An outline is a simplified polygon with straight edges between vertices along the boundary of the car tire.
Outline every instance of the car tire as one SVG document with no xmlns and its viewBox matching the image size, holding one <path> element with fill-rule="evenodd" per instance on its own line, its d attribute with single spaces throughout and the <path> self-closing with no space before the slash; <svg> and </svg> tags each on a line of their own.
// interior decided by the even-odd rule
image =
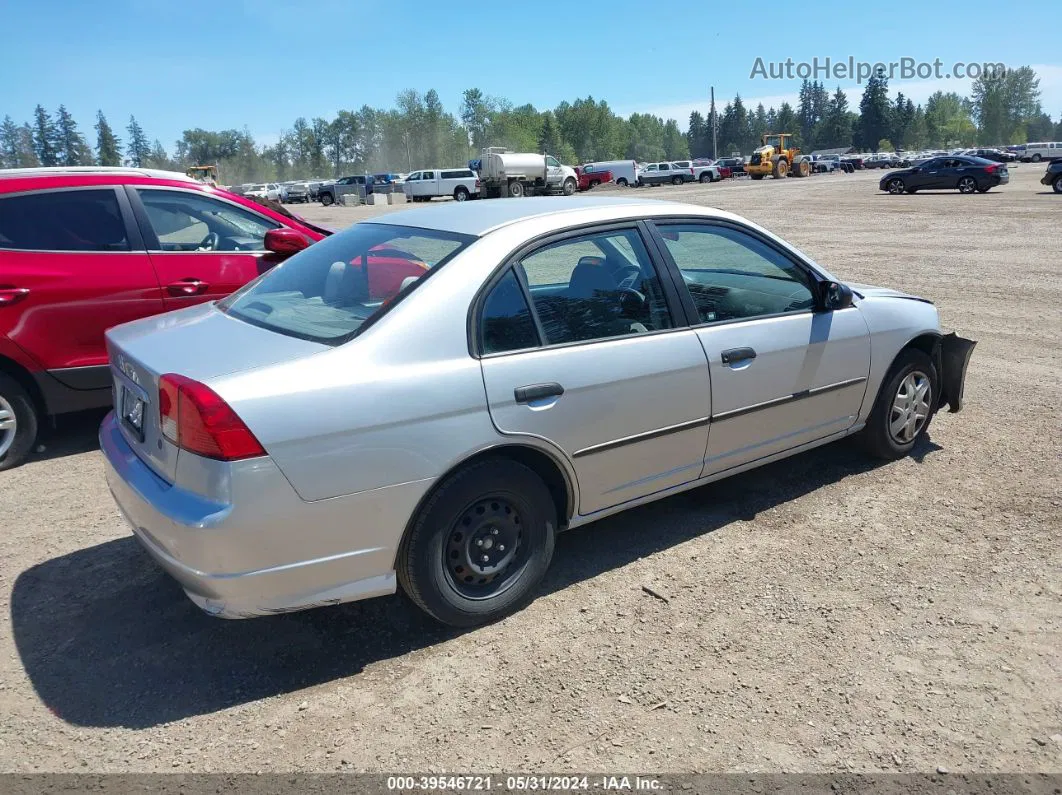
<svg viewBox="0 0 1062 795">
<path fill-rule="evenodd" d="M 1062 174 L 1056 178 L 1052 185 L 1053 190 L 1055 193 L 1062 194 Z"/>
<path fill-rule="evenodd" d="M 524 196 L 524 185 L 520 182 L 515 180 L 508 184 L 508 195 L 513 198 L 519 198 Z"/>
<path fill-rule="evenodd" d="M 889 194 L 894 195 L 902 195 L 906 190 L 905 184 L 901 178 L 895 178 L 890 180 L 886 185 L 886 188 Z"/>
<path fill-rule="evenodd" d="M 589 182 L 588 189 L 592 190 L 594 188 L 601 184 L 599 180 L 593 180 Z"/>
<path fill-rule="evenodd" d="M 498 620 L 529 603 L 550 564 L 554 549 L 557 522 L 556 509 L 548 488 L 535 471 L 506 458 L 488 458 L 466 468 L 449 477 L 422 506 L 399 549 L 396 565 L 397 578 L 404 592 L 418 607 L 439 621 L 456 627 L 470 627 Z M 501 540 L 510 542 L 508 550 Z"/>
<path fill-rule="evenodd" d="M 898 355 L 884 380 L 861 436 L 864 448 L 873 456 L 889 460 L 895 460 L 906 456 L 926 432 L 936 410 L 935 402 L 939 395 L 939 376 L 932 360 L 925 352 L 915 348 L 907 348 Z M 925 407 L 920 420 L 918 410 L 922 403 L 912 398 L 921 388 L 923 380 L 928 384 L 928 391 L 925 395 Z"/>
<path fill-rule="evenodd" d="M 461 202 L 465 201 L 469 198 L 470 194 L 467 188 L 463 186 L 458 186 L 454 192 L 454 197 L 455 201 Z"/>
<path fill-rule="evenodd" d="M 628 187 L 629 184 L 627 179 L 622 177 L 616 181 L 616 185 L 622 187 Z"/>
<path fill-rule="evenodd" d="M 703 172 L 699 178 L 699 182 L 704 183 L 709 183 L 713 180 L 710 172 Z"/>
<path fill-rule="evenodd" d="M 1031 157 L 1031 161 L 1035 163 L 1037 163 L 1041 162 L 1042 158 L 1042 157 L 1038 152 Z"/>
<path fill-rule="evenodd" d="M 971 194 L 977 191 L 977 181 L 972 177 L 966 176 L 959 179 L 957 187 L 960 193 L 967 194 Z"/>
<path fill-rule="evenodd" d="M 671 180 L 671 184 L 674 186 L 679 186 L 683 184 L 683 178 L 678 176 L 674 176 Z"/>
<path fill-rule="evenodd" d="M 38 430 L 38 419 L 36 405 L 21 384 L 6 374 L 0 373 L 0 471 L 10 469 L 21 464 L 33 450 Z"/>
<path fill-rule="evenodd" d="M 577 183 L 573 178 L 568 178 L 563 182 L 562 191 L 564 196 L 571 196 L 575 194 L 577 190 Z"/>
<path fill-rule="evenodd" d="M 322 205 L 327 207 L 333 204 L 334 200 L 333 195 L 325 193 L 327 194 L 321 194 L 320 199 Z"/>
</svg>

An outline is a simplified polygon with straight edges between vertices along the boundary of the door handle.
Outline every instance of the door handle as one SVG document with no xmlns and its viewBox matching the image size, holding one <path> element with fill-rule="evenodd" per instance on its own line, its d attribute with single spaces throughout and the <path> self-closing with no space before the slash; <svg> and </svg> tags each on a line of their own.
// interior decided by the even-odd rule
<svg viewBox="0 0 1062 795">
<path fill-rule="evenodd" d="M 721 356 L 723 364 L 735 364 L 744 361 L 756 358 L 756 351 L 750 347 L 739 348 L 729 349 L 722 352 Z"/>
<path fill-rule="evenodd" d="M 188 296 L 199 295 L 205 292 L 208 288 L 209 284 L 197 279 L 191 278 L 170 283 L 166 287 L 167 292 L 171 295 L 176 296 Z"/>
<path fill-rule="evenodd" d="M 527 403 L 532 401 L 550 397 L 558 397 L 564 394 L 564 388 L 558 383 L 554 382 L 549 383 L 537 384 L 518 387 L 514 389 L 514 398 L 517 403 Z"/>
<path fill-rule="evenodd" d="M 22 300 L 27 297 L 30 291 L 28 288 L 6 287 L 0 287 L 0 306 L 4 306 L 14 304 Z"/>
</svg>

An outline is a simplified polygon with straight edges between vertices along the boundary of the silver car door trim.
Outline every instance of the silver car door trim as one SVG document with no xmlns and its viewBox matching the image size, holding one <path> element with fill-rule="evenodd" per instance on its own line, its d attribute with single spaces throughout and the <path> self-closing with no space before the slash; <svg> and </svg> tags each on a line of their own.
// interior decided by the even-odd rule
<svg viewBox="0 0 1062 795">
<path fill-rule="evenodd" d="M 710 421 L 711 417 L 703 417 L 674 425 L 668 426 L 590 446 L 576 451 L 572 455 L 573 459 L 614 449 L 620 447 L 641 442 L 707 425 Z"/>
<path fill-rule="evenodd" d="M 858 377 L 806 390 L 760 403 L 712 415 L 711 421 L 716 422 L 734 418 L 758 411 L 775 407 L 832 391 L 856 385 L 867 381 L 867 377 Z"/>
</svg>

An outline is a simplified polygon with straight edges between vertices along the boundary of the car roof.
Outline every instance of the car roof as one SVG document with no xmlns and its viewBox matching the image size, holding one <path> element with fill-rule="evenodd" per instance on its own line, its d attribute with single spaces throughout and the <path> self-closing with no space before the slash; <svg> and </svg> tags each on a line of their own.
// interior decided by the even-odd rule
<svg viewBox="0 0 1062 795">
<path fill-rule="evenodd" d="M 710 217 L 731 218 L 731 214 L 712 208 L 675 202 L 614 197 L 535 197 L 518 199 L 512 198 L 443 203 L 399 212 L 363 222 L 407 226 L 475 236 L 482 236 L 502 227 L 527 220 L 551 216 L 582 215 L 579 219 L 571 219 L 573 223 L 587 223 L 666 215 L 697 215 Z"/>
<path fill-rule="evenodd" d="M 199 181 L 183 173 L 158 169 L 127 167 L 85 166 L 60 166 L 56 167 L 39 167 L 6 169 L 0 170 L 0 178 L 25 178 L 54 176 L 58 177 L 83 174 L 94 174 L 144 176 L 165 179 L 194 182 Z"/>
</svg>

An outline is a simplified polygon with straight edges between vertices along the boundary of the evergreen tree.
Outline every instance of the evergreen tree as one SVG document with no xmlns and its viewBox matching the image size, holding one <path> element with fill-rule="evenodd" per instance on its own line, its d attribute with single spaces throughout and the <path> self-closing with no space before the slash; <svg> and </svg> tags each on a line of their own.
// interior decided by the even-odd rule
<svg viewBox="0 0 1062 795">
<path fill-rule="evenodd" d="M 887 79 L 881 69 L 869 79 L 860 104 L 860 116 L 857 132 L 857 146 L 865 150 L 876 150 L 879 141 L 888 137 L 889 133 L 891 111 L 888 95 Z"/>
<path fill-rule="evenodd" d="M 120 141 L 114 134 L 112 129 L 100 109 L 97 113 L 95 128 L 97 135 L 96 153 L 97 157 L 97 164 L 103 166 L 121 166 L 121 158 Z"/>
<path fill-rule="evenodd" d="M 3 122 L 0 126 L 0 168 L 14 168 L 19 167 L 21 161 L 20 154 L 20 135 L 18 127 L 9 115 L 4 117 Z"/>
<path fill-rule="evenodd" d="M 838 85 L 838 87 L 830 100 L 822 123 L 819 135 L 819 148 L 835 148 L 852 146 L 852 126 L 847 97 Z"/>
<path fill-rule="evenodd" d="M 19 129 L 19 135 L 20 167 L 35 167 L 41 165 L 36 153 L 34 129 L 29 123 L 24 123 Z"/>
<path fill-rule="evenodd" d="M 690 156 L 689 146 L 686 138 L 679 130 L 677 123 L 674 119 L 668 119 L 664 126 L 664 139 L 665 157 L 669 160 L 675 160 L 688 159 Z"/>
<path fill-rule="evenodd" d="M 775 129 L 771 131 L 780 133 L 791 132 L 797 128 L 798 120 L 796 114 L 791 106 L 788 102 L 784 102 L 778 111 L 775 121 Z"/>
<path fill-rule="evenodd" d="M 897 147 L 902 148 L 908 147 L 909 141 L 910 129 L 914 119 L 915 109 L 913 101 L 905 97 L 902 92 L 898 92 L 895 102 L 892 108 L 892 113 L 889 140 Z"/>
<path fill-rule="evenodd" d="M 60 165 L 70 166 L 92 165 L 94 158 L 83 136 L 78 129 L 75 121 L 64 105 L 60 105 L 58 110 L 56 123 L 59 146 L 59 155 Z"/>
<path fill-rule="evenodd" d="M 37 105 L 34 114 L 35 118 L 33 130 L 33 146 L 36 157 L 41 166 L 54 166 L 59 165 L 59 139 L 57 127 L 47 112 L 41 105 Z"/>
<path fill-rule="evenodd" d="M 699 111 L 694 110 L 690 113 L 687 135 L 688 146 L 693 157 L 708 157 L 711 153 L 711 133 L 709 125 Z"/>
<path fill-rule="evenodd" d="M 138 168 L 144 167 L 151 154 L 150 145 L 143 129 L 132 115 L 127 129 L 129 137 L 126 153 L 131 165 Z"/>
</svg>

